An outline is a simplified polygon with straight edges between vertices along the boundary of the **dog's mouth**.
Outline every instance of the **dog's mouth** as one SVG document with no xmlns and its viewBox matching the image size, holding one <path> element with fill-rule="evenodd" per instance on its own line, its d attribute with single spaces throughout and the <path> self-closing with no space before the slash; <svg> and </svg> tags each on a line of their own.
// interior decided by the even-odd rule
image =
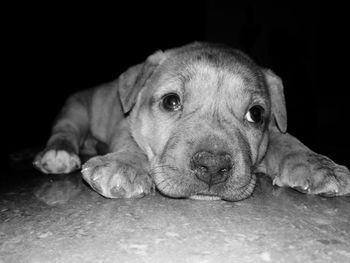
<svg viewBox="0 0 350 263">
<path fill-rule="evenodd" d="M 215 185 L 208 189 L 208 186 L 206 186 L 201 182 L 195 181 L 191 181 L 192 177 L 188 177 L 182 178 L 179 176 L 172 176 L 171 177 L 172 173 L 166 173 L 162 171 L 161 173 L 159 172 L 153 174 L 153 178 L 154 178 L 157 189 L 164 195 L 177 198 L 181 198 L 185 197 L 193 200 L 208 201 L 214 201 L 223 200 L 231 202 L 234 201 L 238 201 L 249 197 L 253 193 L 255 186 L 256 182 L 256 178 L 254 174 L 250 174 L 246 176 L 240 176 L 245 178 L 243 182 L 237 184 L 229 183 L 225 182 L 225 183 Z"/>
<path fill-rule="evenodd" d="M 235 189 L 233 188 L 232 187 L 232 192 L 226 193 L 218 192 L 217 194 L 210 191 L 206 192 L 206 191 L 202 192 L 202 191 L 189 196 L 188 198 L 195 200 L 212 201 L 222 200 L 229 201 L 238 201 L 246 198 L 250 196 L 254 190 L 256 183 L 256 178 L 255 174 L 252 174 L 251 178 L 248 183 Z"/>
<path fill-rule="evenodd" d="M 174 165 L 165 164 L 162 162 L 156 162 L 152 166 L 151 175 L 158 190 L 164 195 L 176 198 L 188 198 L 193 200 L 210 201 L 215 201 L 222 200 L 231 202 L 234 201 L 238 201 L 247 198 L 252 194 L 255 187 L 256 179 L 255 175 L 251 171 L 249 163 L 244 160 L 238 160 L 235 164 L 235 170 L 230 173 L 224 181 L 216 180 L 212 181 L 203 176 L 199 178 L 192 170 L 184 168 L 183 170 Z"/>
<path fill-rule="evenodd" d="M 194 194 L 196 195 L 192 195 L 188 198 L 190 199 L 204 201 L 215 201 L 223 199 L 220 196 L 211 194 Z"/>
</svg>

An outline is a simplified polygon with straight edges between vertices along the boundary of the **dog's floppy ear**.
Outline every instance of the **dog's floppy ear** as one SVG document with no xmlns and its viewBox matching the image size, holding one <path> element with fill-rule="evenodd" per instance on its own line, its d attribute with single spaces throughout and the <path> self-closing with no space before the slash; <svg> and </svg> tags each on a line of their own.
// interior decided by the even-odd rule
<svg viewBox="0 0 350 263">
<path fill-rule="evenodd" d="M 143 63 L 138 64 L 129 68 L 127 71 L 120 75 L 118 82 L 118 90 L 124 114 L 130 111 L 136 102 L 137 96 L 146 83 L 150 78 L 155 70 L 165 59 L 166 55 L 162 51 L 158 51 L 147 58 L 147 60 Z"/>
<path fill-rule="evenodd" d="M 270 69 L 262 69 L 265 76 L 265 79 L 269 90 L 271 102 L 272 119 L 269 125 L 274 125 L 283 133 L 285 133 L 287 129 L 287 117 L 285 100 L 284 96 L 282 80 Z"/>
</svg>

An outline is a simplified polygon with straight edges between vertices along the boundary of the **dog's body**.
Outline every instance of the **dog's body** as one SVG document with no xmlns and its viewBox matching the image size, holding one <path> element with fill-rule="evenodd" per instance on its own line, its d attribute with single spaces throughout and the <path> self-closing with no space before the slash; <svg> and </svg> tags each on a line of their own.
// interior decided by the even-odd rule
<svg viewBox="0 0 350 263">
<path fill-rule="evenodd" d="M 114 82 L 97 88 L 75 94 L 68 100 L 54 126 L 47 148 L 36 157 L 35 164 L 44 173 L 68 173 L 80 166 L 79 154 L 83 151 L 96 154 L 103 152 L 108 154 L 92 157 L 82 168 L 83 178 L 98 192 L 107 198 L 140 197 L 151 192 L 155 187 L 168 196 L 201 199 L 221 199 L 233 201 L 248 197 L 253 192 L 256 172 L 264 172 L 272 177 L 274 183 L 280 186 L 289 186 L 308 193 L 330 195 L 348 195 L 350 191 L 350 173 L 346 167 L 337 165 L 327 158 L 313 152 L 292 136 L 286 133 L 287 121 L 282 82 L 272 71 L 261 68 L 241 52 L 212 44 L 195 43 L 183 47 L 153 54 L 145 62 L 130 68 Z"/>
</svg>

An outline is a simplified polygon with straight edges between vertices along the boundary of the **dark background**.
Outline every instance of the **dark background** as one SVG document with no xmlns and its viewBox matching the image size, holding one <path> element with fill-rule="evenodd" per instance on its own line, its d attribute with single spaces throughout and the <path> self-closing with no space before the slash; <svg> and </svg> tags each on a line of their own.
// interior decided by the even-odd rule
<svg viewBox="0 0 350 263">
<path fill-rule="evenodd" d="M 121 4 L 116 1 L 115 5 L 106 6 L 86 3 L 79 5 L 53 3 L 36 5 L 30 4 L 9 7 L 8 14 L 3 25 L 6 31 L 4 54 L 7 58 L 5 76 L 9 81 L 1 88 L 3 127 L 6 132 L 2 154 L 9 165 L 9 154 L 24 149 L 44 145 L 49 136 L 51 124 L 66 98 L 73 92 L 115 79 L 128 67 L 143 60 L 155 50 L 175 47 L 197 40 L 220 42 L 242 49 L 263 66 L 272 68 L 284 81 L 287 103 L 289 132 L 297 137 L 314 151 L 327 155 L 339 163 L 350 166 L 349 153 L 349 139 L 350 129 L 348 125 L 349 101 L 346 66 L 344 67 L 346 49 L 342 46 L 347 36 L 347 29 L 342 20 L 347 18 L 341 14 L 345 7 L 332 3 L 322 6 L 318 3 L 304 1 L 304 3 L 279 1 L 207 1 L 195 2 L 165 1 L 155 4 L 140 4 L 132 0 L 129 4 Z"/>
</svg>

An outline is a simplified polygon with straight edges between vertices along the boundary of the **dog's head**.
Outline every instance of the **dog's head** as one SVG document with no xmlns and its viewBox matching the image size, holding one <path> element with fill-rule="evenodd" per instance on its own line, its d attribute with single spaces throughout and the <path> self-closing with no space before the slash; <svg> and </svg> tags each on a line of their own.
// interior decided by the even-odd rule
<svg viewBox="0 0 350 263">
<path fill-rule="evenodd" d="M 130 69 L 121 76 L 119 90 L 124 112 L 131 111 L 129 117 L 132 134 L 136 142 L 148 157 L 151 165 L 150 173 L 157 187 L 162 193 L 174 197 L 189 197 L 197 199 L 221 199 L 233 201 L 248 197 L 253 191 L 256 179 L 254 173 L 255 168 L 263 158 L 267 148 L 269 130 L 276 126 L 283 133 L 286 129 L 286 113 L 281 80 L 270 71 L 261 68 L 242 52 L 225 47 L 203 43 L 195 43 L 183 47 L 153 54 L 145 62 Z"/>
</svg>

